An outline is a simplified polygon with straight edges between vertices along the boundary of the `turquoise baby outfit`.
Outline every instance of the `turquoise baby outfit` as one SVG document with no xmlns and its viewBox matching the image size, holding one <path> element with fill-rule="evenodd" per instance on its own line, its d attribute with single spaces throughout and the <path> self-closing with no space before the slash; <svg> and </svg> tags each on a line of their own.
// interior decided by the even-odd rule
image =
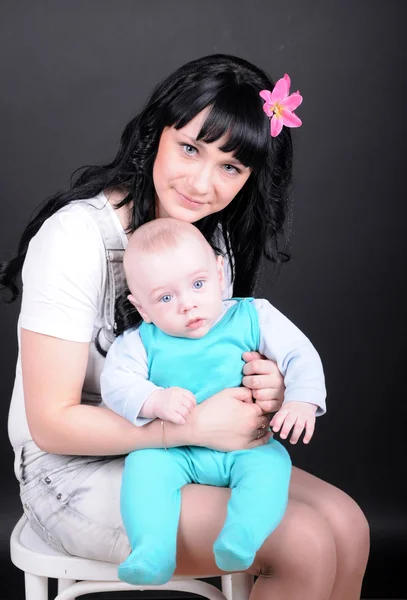
<svg viewBox="0 0 407 600">
<path fill-rule="evenodd" d="M 231 306 L 222 319 L 213 326 L 205 336 L 195 339 L 170 336 L 159 329 L 154 324 L 143 322 L 139 329 L 140 335 L 147 353 L 149 378 L 156 385 L 164 388 L 176 386 L 190 390 L 196 397 L 198 403 L 227 387 L 240 387 L 244 363 L 242 357 L 243 352 L 259 348 L 260 336 L 258 314 L 250 299 L 241 299 Z"/>
<path fill-rule="evenodd" d="M 132 551 L 128 558 L 119 567 L 119 578 L 132 584 L 156 585 L 165 583 L 172 577 L 176 564 L 176 542 L 181 503 L 181 488 L 190 482 L 232 488 L 225 523 L 214 545 L 215 560 L 219 568 L 227 572 L 246 570 L 253 562 L 256 552 L 282 519 L 287 505 L 291 463 L 288 453 L 280 443 L 271 439 L 268 444 L 249 450 L 221 452 L 206 448 L 193 446 L 164 449 L 145 449 L 132 452 L 126 458 L 121 491 L 121 513 Z M 178 338 L 167 335 L 152 324 L 142 323 L 139 330 L 148 358 L 149 379 L 155 384 L 164 388 L 175 386 L 186 388 L 195 394 L 198 403 L 226 388 L 241 386 L 244 351 L 256 350 L 259 346 L 260 331 L 257 312 L 250 299 L 238 299 L 204 337 L 198 339 Z"/>
</svg>

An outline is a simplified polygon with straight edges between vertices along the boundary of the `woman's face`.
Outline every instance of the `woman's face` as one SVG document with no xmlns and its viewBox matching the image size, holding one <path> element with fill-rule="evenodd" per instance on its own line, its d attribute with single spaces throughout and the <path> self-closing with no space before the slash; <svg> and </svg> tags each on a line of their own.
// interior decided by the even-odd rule
<svg viewBox="0 0 407 600">
<path fill-rule="evenodd" d="M 251 170 L 235 159 L 232 153 L 225 153 L 219 149 L 228 140 L 224 136 L 216 142 L 209 144 L 196 140 L 210 109 L 206 109 L 194 117 L 185 127 L 177 130 L 173 127 L 166 127 L 162 133 L 153 169 L 153 178 L 156 194 L 156 217 L 171 217 L 192 223 L 206 216 L 222 210 L 231 202 L 250 176 Z"/>
</svg>

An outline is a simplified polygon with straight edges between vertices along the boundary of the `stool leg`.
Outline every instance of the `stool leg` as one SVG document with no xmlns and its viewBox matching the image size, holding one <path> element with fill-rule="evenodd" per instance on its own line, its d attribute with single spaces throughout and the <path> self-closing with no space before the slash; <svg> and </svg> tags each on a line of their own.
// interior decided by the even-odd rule
<svg viewBox="0 0 407 600">
<path fill-rule="evenodd" d="M 64 591 L 70 587 L 75 583 L 76 583 L 76 580 L 72 579 L 58 579 L 58 594 L 59 594 Z"/>
<path fill-rule="evenodd" d="M 251 593 L 254 582 L 254 576 L 246 573 L 233 573 L 232 575 L 222 576 L 222 590 L 228 600 L 248 600 Z"/>
<path fill-rule="evenodd" d="M 48 578 L 46 577 L 34 575 L 29 573 L 25 572 L 25 596 L 26 600 L 48 600 Z"/>
<path fill-rule="evenodd" d="M 232 582 L 231 577 L 233 577 L 230 574 L 221 576 L 221 589 L 227 600 L 232 600 Z"/>
</svg>

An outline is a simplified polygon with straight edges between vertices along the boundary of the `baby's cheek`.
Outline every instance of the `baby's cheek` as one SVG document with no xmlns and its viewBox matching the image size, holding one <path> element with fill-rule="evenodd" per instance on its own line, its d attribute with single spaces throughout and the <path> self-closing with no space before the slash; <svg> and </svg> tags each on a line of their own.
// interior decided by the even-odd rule
<svg viewBox="0 0 407 600">
<path fill-rule="evenodd" d="M 165 326 L 165 330 L 169 332 L 170 336 L 179 333 L 179 328 L 177 328 L 177 323 L 175 318 L 173 318 L 166 316 L 163 320 L 163 325 Z M 164 328 L 163 326 L 162 329 Z"/>
</svg>

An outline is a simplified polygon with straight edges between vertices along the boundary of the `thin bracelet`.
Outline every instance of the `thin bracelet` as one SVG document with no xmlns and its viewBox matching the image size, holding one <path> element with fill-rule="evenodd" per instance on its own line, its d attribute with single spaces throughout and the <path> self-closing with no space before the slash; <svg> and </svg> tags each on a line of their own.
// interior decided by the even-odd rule
<svg viewBox="0 0 407 600">
<path fill-rule="evenodd" d="M 167 445 L 164 422 L 162 419 L 161 421 L 162 437 L 163 441 L 163 445 L 166 451 L 167 449 L 168 451 Z"/>
</svg>

